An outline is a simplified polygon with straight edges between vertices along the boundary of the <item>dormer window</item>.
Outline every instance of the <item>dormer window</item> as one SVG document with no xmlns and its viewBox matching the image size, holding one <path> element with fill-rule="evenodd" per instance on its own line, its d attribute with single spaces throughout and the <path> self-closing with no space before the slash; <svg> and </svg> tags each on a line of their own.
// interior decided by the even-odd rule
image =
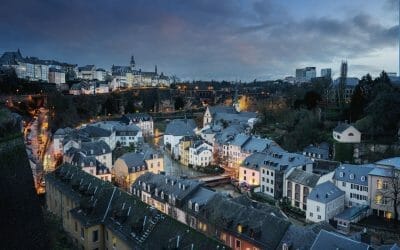
<svg viewBox="0 0 400 250">
<path fill-rule="evenodd" d="M 188 207 L 189 209 L 193 209 L 193 206 L 191 205 L 193 205 L 191 200 L 189 200 L 188 203 Z"/>
<path fill-rule="evenodd" d="M 142 185 L 142 189 L 146 190 L 144 189 L 146 189 L 146 185 L 143 181 Z"/>
<path fill-rule="evenodd" d="M 354 174 L 350 174 L 349 178 L 350 176 L 350 179 L 354 179 Z"/>
<path fill-rule="evenodd" d="M 147 191 L 150 192 L 150 185 L 148 183 L 147 187 Z"/>
<path fill-rule="evenodd" d="M 155 196 L 158 196 L 158 188 L 155 188 Z"/>
<path fill-rule="evenodd" d="M 161 198 L 164 199 L 164 192 L 162 190 L 161 194 Z"/>
<path fill-rule="evenodd" d="M 195 203 L 195 212 L 199 212 L 199 204 L 197 203 Z"/>
<path fill-rule="evenodd" d="M 344 175 L 344 172 L 340 172 L 339 176 L 340 174 L 340 178 L 341 176 L 343 179 Z"/>
<path fill-rule="evenodd" d="M 365 176 L 361 176 L 361 181 L 365 181 Z"/>
</svg>

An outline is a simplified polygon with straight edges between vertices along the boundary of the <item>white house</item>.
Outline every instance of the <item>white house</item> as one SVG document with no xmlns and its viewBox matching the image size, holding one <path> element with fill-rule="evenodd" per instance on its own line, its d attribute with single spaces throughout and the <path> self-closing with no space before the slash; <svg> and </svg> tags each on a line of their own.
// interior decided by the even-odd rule
<svg viewBox="0 0 400 250">
<path fill-rule="evenodd" d="M 163 136 L 164 146 L 168 148 L 170 151 L 173 157 L 176 158 L 179 156 L 179 143 L 183 136 L 193 136 L 195 135 L 196 125 L 195 121 L 192 119 L 175 119 L 171 121 L 171 122 L 167 124 L 166 129 Z"/>
<path fill-rule="evenodd" d="M 369 196 L 368 175 L 374 168 L 374 164 L 356 165 L 347 164 L 343 164 L 335 170 L 334 179 L 335 185 L 340 189 L 345 192 L 345 205 L 349 207 L 356 206 L 369 205 L 370 201 Z"/>
<path fill-rule="evenodd" d="M 213 146 L 212 146 L 207 143 L 200 141 L 198 142 L 193 144 L 189 149 L 189 165 L 196 166 L 200 166 L 202 167 L 210 165 L 213 159 Z"/>
<path fill-rule="evenodd" d="M 224 113 L 235 114 L 237 113 L 236 109 L 232 106 L 224 106 L 220 105 L 218 106 L 208 106 L 204 114 L 203 119 L 203 127 L 212 124 L 213 120 L 213 119 L 217 113 Z"/>
<path fill-rule="evenodd" d="M 332 182 L 329 181 L 319 184 L 312 190 L 307 199 L 307 203 L 306 218 L 307 221 L 316 222 L 327 221 L 343 211 L 344 209 L 345 192 L 336 187 Z"/>
<path fill-rule="evenodd" d="M 77 147 L 70 147 L 65 153 L 63 159 L 64 162 L 70 163 L 74 162 L 77 155 L 81 155 L 84 157 L 93 157 L 101 163 L 105 165 L 110 171 L 113 167 L 112 162 L 112 153 L 110 147 L 103 141 L 99 141 L 97 142 L 83 142 Z"/>
<path fill-rule="evenodd" d="M 62 155 L 63 153 L 63 141 L 66 136 L 72 131 L 72 129 L 67 127 L 68 128 L 61 128 L 56 131 L 53 136 L 53 153 L 56 155 Z"/>
<path fill-rule="evenodd" d="M 133 124 L 137 126 L 142 130 L 143 136 L 153 136 L 154 134 L 154 123 L 152 118 L 149 114 L 145 113 L 129 113 L 122 116 L 121 121 L 127 124 Z"/>
<path fill-rule="evenodd" d="M 91 126 L 95 126 L 109 131 L 112 133 L 116 132 L 115 133 L 115 138 L 116 144 L 120 144 L 118 145 L 125 147 L 123 146 L 137 145 L 138 143 L 143 141 L 143 137 L 141 129 L 137 126 L 133 124 L 126 124 L 121 122 L 115 121 L 102 121 L 95 123 L 91 124 Z"/>
<path fill-rule="evenodd" d="M 100 127 L 100 126 L 91 124 L 86 126 L 81 129 L 80 128 L 80 132 L 87 134 L 91 141 L 102 141 L 106 142 L 111 149 L 112 150 L 114 150 L 116 146 L 116 134 L 115 130 L 111 130 L 111 131 Z"/>
<path fill-rule="evenodd" d="M 99 69 L 96 69 L 94 77 L 94 79 L 97 79 L 99 81 L 104 81 L 107 74 L 107 72 L 103 69 L 101 68 L 97 68 Z"/>
<path fill-rule="evenodd" d="M 361 139 L 361 132 L 358 130 L 353 126 L 349 124 L 343 123 L 338 124 L 333 131 L 333 138 L 337 141 L 343 143 L 360 143 Z"/>
</svg>

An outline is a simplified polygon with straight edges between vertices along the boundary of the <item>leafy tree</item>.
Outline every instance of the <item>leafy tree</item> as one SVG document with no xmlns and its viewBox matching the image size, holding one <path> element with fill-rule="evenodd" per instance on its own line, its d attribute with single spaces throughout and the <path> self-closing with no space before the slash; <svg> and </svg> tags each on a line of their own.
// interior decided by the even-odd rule
<svg viewBox="0 0 400 250">
<path fill-rule="evenodd" d="M 183 98 L 180 96 L 179 96 L 175 98 L 174 106 L 175 110 L 179 110 L 183 108 L 185 106 L 185 102 Z"/>
<path fill-rule="evenodd" d="M 380 135 L 387 135 L 394 136 L 397 134 L 398 124 L 400 120 L 400 92 L 393 92 L 389 93 L 387 92 L 383 92 L 376 97 L 374 101 L 370 103 L 366 109 L 366 112 L 371 118 L 372 123 L 370 129 L 373 136 Z"/>
<path fill-rule="evenodd" d="M 364 112 L 364 108 L 366 107 L 367 101 L 364 94 L 363 95 L 362 87 L 361 85 L 357 85 L 354 91 L 352 96 L 349 110 L 350 120 L 354 120 L 353 121 L 360 119 L 363 116 Z"/>
<path fill-rule="evenodd" d="M 322 99 L 320 94 L 315 91 L 309 91 L 305 94 L 304 99 L 304 103 L 309 110 L 314 109 L 317 105 Z"/>
</svg>

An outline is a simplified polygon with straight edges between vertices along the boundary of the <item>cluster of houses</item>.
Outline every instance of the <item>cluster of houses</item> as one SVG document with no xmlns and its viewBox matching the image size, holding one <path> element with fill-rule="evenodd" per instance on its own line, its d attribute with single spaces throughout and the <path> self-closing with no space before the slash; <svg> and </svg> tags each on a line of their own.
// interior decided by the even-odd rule
<svg viewBox="0 0 400 250">
<path fill-rule="evenodd" d="M 305 213 L 307 221 L 313 222 L 330 221 L 347 230 L 351 222 L 356 222 L 368 215 L 373 214 L 390 219 L 395 217 L 394 204 L 395 200 L 391 191 L 391 185 L 400 172 L 400 158 L 389 159 L 372 164 L 357 165 L 343 164 L 338 164 L 332 168 L 320 169 L 331 157 L 329 144 L 323 143 L 306 147 L 301 153 L 295 153 L 287 152 L 272 140 L 255 136 L 250 133 L 252 127 L 257 118 L 255 113 L 239 112 L 233 107 L 221 106 L 207 107 L 203 120 L 203 128 L 199 130 L 193 120 L 187 119 L 172 120 L 167 126 L 164 136 L 164 145 L 175 159 L 179 160 L 183 165 L 202 167 L 213 164 L 222 166 L 242 186 L 251 187 L 262 194 L 275 200 L 284 200 L 292 206 L 297 208 Z M 333 131 L 333 138 L 340 143 L 359 143 L 361 139 L 361 133 L 350 124 L 341 123 Z"/>
<path fill-rule="evenodd" d="M 257 118 L 257 114 L 237 111 L 234 107 L 211 106 L 205 111 L 203 128 L 199 129 L 193 119 L 174 119 L 166 125 L 163 142 L 167 152 L 184 165 L 200 168 L 215 164 L 223 167 L 243 186 L 254 187 L 256 191 L 267 197 L 286 203 L 304 212 L 307 221 L 315 223 L 303 228 L 292 224 L 277 207 L 257 203 L 244 196 L 233 198 L 210 189 L 201 181 L 175 176 L 164 175 L 164 158 L 160 152 L 143 143 L 143 136 L 153 136 L 153 119 L 147 114 L 136 113 L 123 115 L 119 121 L 104 121 L 89 124 L 76 129 L 58 129 L 54 135 L 54 152 L 63 156 L 64 163 L 51 177 L 53 184 L 46 185 L 49 193 L 48 204 L 58 196 L 53 191 L 63 185 L 72 185 L 75 191 L 84 195 L 89 192 L 93 197 L 87 206 L 78 202 L 64 211 L 71 225 L 63 225 L 74 234 L 79 235 L 81 224 L 96 206 L 96 192 L 90 188 L 92 181 L 82 183 L 82 177 L 72 182 L 76 174 L 94 176 L 101 181 L 112 181 L 132 194 L 137 199 L 162 213 L 166 214 L 176 221 L 217 240 L 222 244 L 234 249 L 319 249 L 327 238 L 339 246 L 352 244 L 361 249 L 370 249 L 370 242 L 347 238 L 334 232 L 337 228 L 348 232 L 351 223 L 357 222 L 366 216 L 372 214 L 390 219 L 395 218 L 396 193 L 394 189 L 400 173 L 400 158 L 387 159 L 371 164 L 356 165 L 340 164 L 323 168 L 321 163 L 329 162 L 331 156 L 329 144 L 310 145 L 300 153 L 289 153 L 272 140 L 252 135 L 250 131 Z M 125 201 L 113 208 L 111 219 L 123 224 L 120 218 L 129 218 L 129 202 Z M 116 148 L 133 146 L 138 149 L 113 159 L 112 155 Z M 130 244 L 145 244 L 148 233 L 142 236 L 134 230 Z M 113 232 L 105 221 L 95 227 L 105 235 Z M 333 133 L 349 134 L 354 132 L 350 125 L 345 128 L 336 128 Z M 79 243 L 90 244 L 90 240 L 77 237 Z M 84 227 L 83 235 L 90 233 L 89 227 Z M 55 212 L 60 204 L 49 205 Z M 120 195 L 122 191 L 114 188 Z"/>
<path fill-rule="evenodd" d="M 102 68 L 98 68 L 94 65 L 87 65 L 79 67 L 75 64 L 63 63 L 52 60 L 43 60 L 36 57 L 23 57 L 19 49 L 14 52 L 4 52 L 0 59 L 0 66 L 14 69 L 18 78 L 23 79 L 27 79 L 31 81 L 41 81 L 55 84 L 58 90 L 69 90 L 70 94 L 76 95 L 87 94 L 85 95 L 106 93 L 120 88 L 141 87 L 170 86 L 170 78 L 162 73 L 158 73 L 156 65 L 154 72 L 146 72 L 135 68 L 135 61 L 132 55 L 129 66 L 117 66 L 113 65 L 110 72 Z M 66 80 L 78 80 L 82 81 L 69 86 L 66 84 Z"/>
<path fill-rule="evenodd" d="M 203 183 L 193 180 L 150 173 L 142 174 L 132 186 L 130 194 L 114 186 L 87 173 L 80 168 L 69 164 L 64 164 L 46 176 L 46 208 L 61 219 L 64 229 L 72 239 L 75 248 L 86 249 L 235 249 L 240 250 L 251 249 L 255 250 L 268 249 L 286 250 L 291 249 L 399 249 L 397 244 L 378 246 L 371 246 L 371 237 L 368 232 L 356 233 L 350 238 L 336 232 L 330 224 L 322 222 L 306 226 L 299 226 L 291 223 L 283 213 L 275 207 L 253 201 L 244 196 L 233 198 L 221 194 L 205 187 Z"/>
<path fill-rule="evenodd" d="M 228 249 L 222 243 L 197 231 L 162 213 L 144 203 L 139 199 L 131 195 L 108 182 L 97 178 L 87 173 L 77 166 L 64 164 L 46 176 L 46 206 L 49 211 L 60 218 L 64 230 L 72 240 L 75 249 L 196 249 Z"/>
<path fill-rule="evenodd" d="M 104 121 L 96 122 L 84 125 L 76 129 L 67 128 L 59 129 L 53 134 L 53 151 L 55 155 L 62 158 L 64 163 L 72 164 L 81 168 L 86 172 L 99 178 L 111 182 L 112 180 L 120 186 L 127 188 L 135 181 L 138 176 L 149 171 L 153 173 L 159 173 L 164 170 L 163 157 L 159 152 L 143 142 L 143 137 L 153 136 L 153 120 L 148 114 L 140 113 L 134 114 L 126 114 L 118 121 Z M 134 151 L 123 154 L 119 157 L 113 155 L 116 148 L 134 147 Z"/>
</svg>

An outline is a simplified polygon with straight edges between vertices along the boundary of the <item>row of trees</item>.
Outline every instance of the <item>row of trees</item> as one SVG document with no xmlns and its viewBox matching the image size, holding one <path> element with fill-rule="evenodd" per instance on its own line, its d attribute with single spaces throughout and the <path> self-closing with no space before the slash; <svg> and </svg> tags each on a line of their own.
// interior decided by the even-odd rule
<svg viewBox="0 0 400 250">
<path fill-rule="evenodd" d="M 397 135 L 400 119 L 400 93 L 399 88 L 391 83 L 389 78 L 385 72 L 382 72 L 379 77 L 373 80 L 369 74 L 363 77 L 354 90 L 351 102 L 349 106 L 345 111 L 345 115 L 348 120 L 355 122 L 357 128 L 361 130 L 366 137 L 366 138 L 374 141 L 390 143 L 397 139 Z"/>
</svg>

